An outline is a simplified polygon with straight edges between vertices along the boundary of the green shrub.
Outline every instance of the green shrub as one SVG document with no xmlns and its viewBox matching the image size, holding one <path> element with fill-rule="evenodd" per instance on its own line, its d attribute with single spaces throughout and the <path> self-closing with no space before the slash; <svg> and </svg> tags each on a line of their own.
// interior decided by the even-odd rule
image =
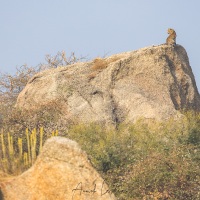
<svg viewBox="0 0 200 200">
<path fill-rule="evenodd" d="M 198 128 L 192 128 L 194 129 L 190 130 L 188 138 L 188 142 L 194 145 L 200 145 L 200 129 Z"/>
<path fill-rule="evenodd" d="M 200 168 L 200 148 L 196 145 L 199 136 L 197 131 L 191 142 L 191 129 L 197 127 L 198 123 L 192 124 L 188 116 L 179 121 L 171 119 L 162 123 L 155 122 L 147 124 L 143 120 L 139 120 L 135 125 L 122 125 L 116 130 L 104 128 L 94 124 L 75 126 L 67 132 L 67 137 L 77 141 L 87 153 L 94 167 L 99 171 L 115 194 L 121 200 L 144 199 L 171 199 L 175 200 L 196 199 L 200 199 Z"/>
</svg>

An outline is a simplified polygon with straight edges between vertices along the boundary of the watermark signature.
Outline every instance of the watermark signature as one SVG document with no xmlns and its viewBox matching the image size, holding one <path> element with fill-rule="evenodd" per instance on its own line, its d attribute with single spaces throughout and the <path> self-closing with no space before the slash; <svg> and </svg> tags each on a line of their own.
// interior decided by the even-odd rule
<svg viewBox="0 0 200 200">
<path fill-rule="evenodd" d="M 96 188 L 96 184 L 95 183 L 91 189 L 85 188 L 83 186 L 82 182 L 79 182 L 76 187 L 72 190 L 73 194 L 72 195 L 72 200 L 74 199 L 74 195 L 78 193 L 80 194 L 78 195 L 82 195 L 83 193 L 87 193 L 93 195 L 97 192 Z M 105 182 L 104 180 L 101 186 L 100 194 L 98 195 L 103 196 L 108 193 L 109 194 L 113 193 L 110 190 L 106 189 L 105 188 Z"/>
</svg>

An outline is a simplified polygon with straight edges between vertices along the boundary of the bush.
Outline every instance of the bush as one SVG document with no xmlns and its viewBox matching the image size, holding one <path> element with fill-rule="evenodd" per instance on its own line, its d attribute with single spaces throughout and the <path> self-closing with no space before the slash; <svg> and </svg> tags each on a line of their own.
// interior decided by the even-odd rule
<svg viewBox="0 0 200 200">
<path fill-rule="evenodd" d="M 141 120 L 133 125 L 125 126 L 121 125 L 118 130 L 107 129 L 94 124 L 90 125 L 81 125 L 71 128 L 65 135 L 77 141 L 87 153 L 94 167 L 99 171 L 115 194 L 120 200 L 145 199 L 171 199 L 175 200 L 196 199 L 200 199 L 200 171 L 199 167 L 200 163 L 200 147 L 196 146 L 196 142 L 188 143 L 191 133 L 191 125 L 195 128 L 196 125 L 189 124 L 189 119 L 185 118 L 181 121 L 177 121 L 172 119 L 163 123 L 158 123 L 154 122 L 150 124 L 146 124 Z"/>
<path fill-rule="evenodd" d="M 188 138 L 188 142 L 194 145 L 200 145 L 200 129 L 199 128 L 195 128 L 191 130 L 190 130 Z"/>
</svg>

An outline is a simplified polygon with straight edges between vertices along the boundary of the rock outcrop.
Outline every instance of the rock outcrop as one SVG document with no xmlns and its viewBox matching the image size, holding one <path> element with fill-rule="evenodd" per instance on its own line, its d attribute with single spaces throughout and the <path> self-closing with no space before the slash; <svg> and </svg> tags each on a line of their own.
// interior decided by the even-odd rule
<svg viewBox="0 0 200 200">
<path fill-rule="evenodd" d="M 104 181 L 91 165 L 87 158 L 86 154 L 81 150 L 77 143 L 71 140 L 65 138 L 59 137 L 54 137 L 48 140 L 47 140 L 43 148 L 43 150 L 32 167 L 21 175 L 11 180 L 6 182 L 0 183 L 1 190 L 0 195 L 1 200 L 87 200 L 114 200 L 115 198 Z"/>
<path fill-rule="evenodd" d="M 85 122 L 101 122 L 105 123 L 133 122 L 140 117 L 150 119 L 163 120 L 175 116 L 179 116 L 181 110 L 185 109 L 200 110 L 200 98 L 186 51 L 182 46 L 178 45 L 174 47 L 167 45 L 159 45 L 145 48 L 135 51 L 119 54 L 103 59 L 96 59 L 91 62 L 80 63 L 60 68 L 52 69 L 38 73 L 30 80 L 25 88 L 19 95 L 16 106 L 25 109 L 33 109 L 45 104 L 55 101 L 61 105 L 63 113 L 67 118 L 79 120 Z"/>
</svg>

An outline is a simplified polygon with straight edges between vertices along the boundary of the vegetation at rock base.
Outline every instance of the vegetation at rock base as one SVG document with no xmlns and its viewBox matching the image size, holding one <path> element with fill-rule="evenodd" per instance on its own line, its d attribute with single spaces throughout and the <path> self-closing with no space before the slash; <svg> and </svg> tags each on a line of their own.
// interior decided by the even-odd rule
<svg viewBox="0 0 200 200">
<path fill-rule="evenodd" d="M 144 123 L 143 120 L 139 121 L 134 125 L 127 126 L 123 125 L 119 126 L 118 130 L 105 130 L 100 127 L 93 125 L 86 126 L 82 125 L 72 128 L 67 135 L 69 137 L 79 142 L 88 154 L 91 161 L 95 167 L 102 175 L 114 193 L 120 200 L 143 199 L 200 199 L 200 115 L 195 117 L 189 112 L 187 117 L 180 121 L 172 120 L 162 123 L 155 122 L 148 124 Z"/>
<path fill-rule="evenodd" d="M 187 115 L 180 120 L 176 120 L 172 119 L 165 122 L 152 122 L 146 123 L 141 119 L 136 124 L 128 125 L 120 124 L 117 130 L 110 127 L 105 127 L 95 124 L 90 124 L 86 125 L 82 124 L 70 125 L 62 134 L 62 136 L 72 139 L 78 142 L 87 153 L 92 164 L 99 172 L 106 181 L 114 193 L 120 200 L 143 199 L 200 199 L 200 115 L 195 115 L 192 113 L 187 113 Z M 44 143 L 47 137 L 44 137 L 44 131 L 42 127 L 41 129 L 33 129 L 29 134 L 29 140 L 27 140 L 27 129 L 22 135 L 24 143 L 22 149 L 19 137 L 11 140 L 11 136 L 14 132 L 8 135 L 5 131 L 1 136 L 1 170 L 15 174 L 18 174 L 30 167 L 41 149 L 41 143 Z M 21 157 L 21 162 L 16 161 Z M 34 149 L 32 153 L 30 149 Z M 53 135 L 50 132 L 49 136 Z M 30 139 L 32 137 L 37 139 Z M 5 149 L 5 142 L 7 145 Z"/>
</svg>

